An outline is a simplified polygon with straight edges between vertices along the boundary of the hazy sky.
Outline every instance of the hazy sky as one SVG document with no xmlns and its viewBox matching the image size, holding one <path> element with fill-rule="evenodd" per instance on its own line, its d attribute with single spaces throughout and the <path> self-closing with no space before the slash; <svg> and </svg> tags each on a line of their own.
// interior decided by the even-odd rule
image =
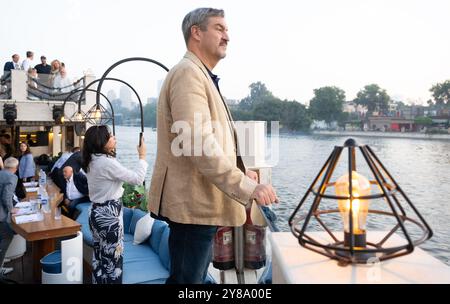
<svg viewBox="0 0 450 304">
<path fill-rule="evenodd" d="M 143 56 L 160 61 L 169 67 L 177 63 L 186 51 L 181 31 L 181 21 L 187 12 L 198 7 L 207 6 L 225 9 L 230 38 L 227 57 L 219 63 L 214 72 L 219 74 L 221 90 L 227 98 L 240 99 L 249 94 L 249 83 L 262 80 L 277 97 L 296 100 L 307 104 L 313 95 L 313 89 L 329 85 L 338 86 L 346 92 L 347 99 L 352 99 L 365 84 L 377 83 L 393 97 L 409 102 L 424 103 L 430 98 L 429 88 L 433 84 L 450 78 L 450 1 L 446 0 L 373 0 L 340 0 L 290 1 L 286 0 L 222 1 L 166 0 L 162 1 L 114 0 L 1 0 L 2 14 L 0 21 L 0 57 L 2 64 L 14 53 L 19 53 L 24 60 L 26 50 L 34 50 L 36 64 L 41 54 L 45 54 L 49 60 L 57 58 L 65 62 L 70 76 L 77 78 L 90 68 L 98 78 L 113 63 L 126 57 Z M 119 67 L 110 74 L 129 82 L 136 88 L 143 99 L 155 95 L 158 79 L 164 78 L 165 71 L 147 63 L 130 63 Z M 106 87 L 105 92 L 110 88 L 119 89 L 118 85 Z"/>
</svg>

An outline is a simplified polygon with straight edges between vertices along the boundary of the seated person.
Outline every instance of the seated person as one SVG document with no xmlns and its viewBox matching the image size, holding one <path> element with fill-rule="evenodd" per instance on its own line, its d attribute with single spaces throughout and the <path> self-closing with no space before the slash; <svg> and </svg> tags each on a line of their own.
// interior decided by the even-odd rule
<svg viewBox="0 0 450 304">
<path fill-rule="evenodd" d="M 61 190 L 64 194 L 64 199 L 61 207 L 70 218 L 75 218 L 76 205 L 80 203 L 90 201 L 88 194 L 88 189 L 87 178 L 82 172 L 74 173 L 73 168 L 69 166 L 65 166 L 63 169 L 63 174 L 65 182 Z"/>
<path fill-rule="evenodd" d="M 77 148 L 73 148 L 73 152 L 72 154 L 63 165 L 62 167 L 68 166 L 72 167 L 74 172 L 78 173 L 80 170 L 82 166 L 82 153 L 80 149 L 81 148 L 75 147 Z"/>
<path fill-rule="evenodd" d="M 80 148 L 78 147 L 74 147 L 70 152 L 68 151 L 63 153 L 60 157 L 54 164 L 50 172 L 50 176 L 54 183 L 61 189 L 63 188 L 65 183 L 64 178 L 62 173 L 62 169 L 66 166 L 69 166 L 73 168 L 76 173 L 78 172 L 80 167 L 77 165 L 74 166 L 73 162 L 68 162 L 69 159 L 74 159 L 70 157 L 74 154 L 77 155 L 81 155 Z"/>
<path fill-rule="evenodd" d="M 12 157 L 8 157 L 4 162 L 4 169 L 0 171 L 0 278 L 12 271 L 13 271 L 13 268 L 7 267 L 3 268 L 4 257 L 13 238 L 14 233 L 10 225 L 11 223 L 11 214 L 13 214 L 17 211 L 14 207 L 14 191 L 18 178 L 15 174 L 19 164 L 18 160 Z"/>
</svg>

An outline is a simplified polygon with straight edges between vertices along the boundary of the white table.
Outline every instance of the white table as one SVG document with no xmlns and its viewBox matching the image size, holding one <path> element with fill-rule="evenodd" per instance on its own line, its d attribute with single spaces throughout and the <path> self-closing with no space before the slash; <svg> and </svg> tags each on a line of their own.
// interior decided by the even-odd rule
<svg viewBox="0 0 450 304">
<path fill-rule="evenodd" d="M 450 267 L 416 246 L 412 254 L 369 265 L 362 264 L 343 266 L 338 266 L 337 261 L 302 247 L 291 232 L 276 232 L 269 235 L 272 248 L 272 260 L 273 284 L 280 284 L 380 284 L 400 284 L 421 283 L 425 284 L 450 283 Z M 308 232 L 310 236 L 316 239 L 328 239 L 326 232 Z M 389 241 L 389 245 L 402 243 L 406 242 L 398 235 L 394 234 Z M 368 235 L 368 240 L 374 239 L 378 240 L 387 233 L 379 232 L 373 232 Z"/>
</svg>

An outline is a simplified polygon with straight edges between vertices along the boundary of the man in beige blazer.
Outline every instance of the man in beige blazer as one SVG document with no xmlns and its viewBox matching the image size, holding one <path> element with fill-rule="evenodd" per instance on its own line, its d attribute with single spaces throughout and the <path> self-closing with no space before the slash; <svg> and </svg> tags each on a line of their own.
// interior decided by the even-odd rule
<svg viewBox="0 0 450 304">
<path fill-rule="evenodd" d="M 228 108 L 220 92 L 217 76 L 211 72 L 218 62 L 225 57 L 229 38 L 223 10 L 207 8 L 199 8 L 187 14 L 182 22 L 182 30 L 188 50 L 182 60 L 170 70 L 162 87 L 158 103 L 157 126 L 157 152 L 150 190 L 149 209 L 154 216 L 167 220 L 170 227 L 169 245 L 171 269 L 167 283 L 202 283 L 205 279 L 212 252 L 212 241 L 218 226 L 242 226 L 246 219 L 245 207 L 253 198 L 259 205 L 269 205 L 277 200 L 276 194 L 271 185 L 258 184 L 256 172 L 246 171 L 241 159 L 237 154 L 237 141 L 235 128 Z"/>
</svg>

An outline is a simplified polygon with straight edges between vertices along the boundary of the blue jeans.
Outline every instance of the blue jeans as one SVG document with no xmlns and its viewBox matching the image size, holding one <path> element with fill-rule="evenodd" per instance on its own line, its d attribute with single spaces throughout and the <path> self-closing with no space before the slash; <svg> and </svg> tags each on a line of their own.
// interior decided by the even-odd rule
<svg viewBox="0 0 450 304">
<path fill-rule="evenodd" d="M 212 258 L 212 245 L 215 234 L 217 230 L 217 226 L 182 224 L 169 222 L 170 231 L 169 240 L 169 247 L 171 267 L 170 271 L 170 275 L 165 284 L 203 284 L 207 275 L 208 267 Z"/>
<path fill-rule="evenodd" d="M 76 210 L 76 206 L 81 203 L 85 202 L 89 202 L 90 201 L 89 197 L 85 197 L 87 196 L 78 199 L 70 200 L 69 200 L 70 202 L 68 206 L 69 217 L 74 219 L 74 214 Z"/>
</svg>

